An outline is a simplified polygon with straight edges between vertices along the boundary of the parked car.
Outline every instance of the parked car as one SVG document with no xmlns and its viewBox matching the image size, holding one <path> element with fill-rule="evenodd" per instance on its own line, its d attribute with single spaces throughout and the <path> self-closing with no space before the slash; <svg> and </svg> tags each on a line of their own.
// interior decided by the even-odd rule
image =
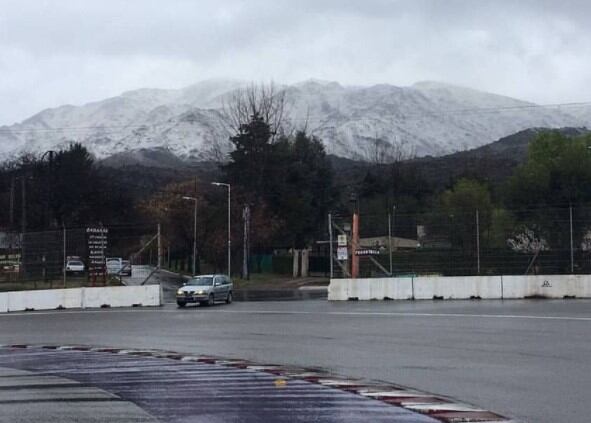
<svg viewBox="0 0 591 423">
<path fill-rule="evenodd" d="M 121 270 L 120 270 L 119 274 L 122 276 L 127 276 L 131 277 L 132 275 L 132 266 L 129 260 L 122 260 L 121 264 L 122 264 Z"/>
<path fill-rule="evenodd" d="M 122 262 L 123 262 L 122 258 L 118 258 L 112 257 L 110 258 L 106 258 L 106 261 L 105 261 L 107 273 L 109 275 L 118 275 L 119 273 L 122 269 Z"/>
<path fill-rule="evenodd" d="M 3 262 L 1 269 L 3 273 L 19 273 L 20 269 L 20 263 L 18 262 L 5 262 L 4 264 Z"/>
<path fill-rule="evenodd" d="M 176 297 L 178 306 L 183 307 L 188 303 L 199 303 L 202 305 L 213 305 L 217 302 L 223 301 L 229 304 L 232 302 L 233 283 L 229 277 L 225 275 L 202 275 L 193 277 L 180 288 L 178 289 Z"/>
<path fill-rule="evenodd" d="M 67 274 L 73 274 L 80 273 L 78 274 L 84 273 L 86 269 L 84 264 L 81 260 L 77 259 L 67 259 L 65 269 Z"/>
</svg>

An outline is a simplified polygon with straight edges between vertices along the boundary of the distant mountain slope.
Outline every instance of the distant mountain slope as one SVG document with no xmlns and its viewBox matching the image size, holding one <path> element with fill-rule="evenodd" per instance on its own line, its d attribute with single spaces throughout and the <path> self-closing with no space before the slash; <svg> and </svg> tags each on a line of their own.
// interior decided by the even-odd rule
<svg viewBox="0 0 591 423">
<path fill-rule="evenodd" d="M 463 177 L 474 178 L 484 181 L 488 181 L 494 186 L 505 181 L 513 173 L 514 168 L 526 160 L 529 143 L 545 128 L 533 128 L 518 132 L 481 147 L 437 157 L 430 156 L 403 161 L 399 165 L 402 170 L 411 171 L 417 174 L 432 188 L 436 191 L 440 191 L 449 187 L 459 178 Z M 373 165 L 368 163 L 332 156 L 331 160 L 333 168 L 342 181 L 362 181 L 364 176 Z M 591 131 L 584 128 L 559 128 L 560 132 L 571 137 L 591 133 Z M 386 168 L 391 165 L 385 164 L 381 167 Z"/>
<path fill-rule="evenodd" d="M 311 80 L 285 87 L 288 106 L 286 125 L 293 129 L 305 128 L 322 139 L 329 153 L 342 157 L 364 160 L 370 157 L 375 138 L 400 145 L 419 156 L 438 156 L 481 146 L 518 131 L 533 127 L 582 127 L 591 124 L 591 109 L 555 109 L 536 107 L 531 103 L 466 88 L 433 82 L 422 82 L 409 87 L 399 87 L 385 84 L 368 87 L 345 87 L 335 82 Z M 18 124 L 0 127 L 0 159 L 8 159 L 24 152 L 38 153 L 62 147 L 73 141 L 82 142 L 100 159 L 137 150 L 159 149 L 179 158 L 199 161 L 210 160 L 221 151 L 226 152 L 232 147 L 227 140 L 230 134 L 221 110 L 223 99 L 246 83 L 240 81 L 210 80 L 180 90 L 143 89 L 127 92 L 119 96 L 79 106 L 68 105 L 45 110 Z"/>
</svg>

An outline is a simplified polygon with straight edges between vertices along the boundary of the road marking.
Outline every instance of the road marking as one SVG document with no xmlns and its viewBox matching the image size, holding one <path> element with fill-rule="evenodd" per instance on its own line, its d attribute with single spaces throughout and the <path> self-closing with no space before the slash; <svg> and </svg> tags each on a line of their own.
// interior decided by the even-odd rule
<svg viewBox="0 0 591 423">
<path fill-rule="evenodd" d="M 428 313 L 406 312 L 373 312 L 365 311 L 361 312 L 349 311 L 304 311 L 292 310 L 288 311 L 282 310 L 240 310 L 218 309 L 216 310 L 208 310 L 204 313 L 248 314 L 261 315 L 305 315 L 328 316 L 344 316 L 403 317 L 407 318 L 411 317 L 422 318 L 474 318 L 507 319 L 544 320 L 567 321 L 591 321 L 591 317 L 553 316 L 531 315 L 477 314 L 459 313 Z M 130 309 L 118 310 L 114 309 L 104 310 L 49 311 L 39 312 L 17 312 L 0 314 L 0 318 L 8 318 L 13 317 L 81 314 L 118 313 L 173 313 L 181 315 L 189 312 L 185 310 L 169 309 Z M 192 316 L 206 316 L 204 314 Z"/>
</svg>

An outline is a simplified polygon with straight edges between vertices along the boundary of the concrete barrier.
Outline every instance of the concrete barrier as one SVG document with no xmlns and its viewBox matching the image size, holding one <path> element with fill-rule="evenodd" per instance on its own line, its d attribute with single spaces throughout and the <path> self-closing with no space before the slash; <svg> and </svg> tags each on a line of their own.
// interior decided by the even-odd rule
<svg viewBox="0 0 591 423">
<path fill-rule="evenodd" d="M 0 293 L 0 313 L 7 312 L 8 310 L 8 294 L 6 293 Z"/>
<path fill-rule="evenodd" d="M 501 298 L 502 288 L 502 280 L 500 276 L 495 277 L 423 277 L 413 278 L 414 294 L 414 299 L 432 299 L 436 298 L 447 299 L 469 299 L 473 298 L 492 299 L 496 299 Z"/>
<path fill-rule="evenodd" d="M 0 293 L 0 312 L 34 310 L 49 310 L 63 308 L 97 308 L 105 306 L 114 307 L 130 307 L 135 305 L 150 306 L 158 306 L 162 304 L 162 290 L 160 285 L 145 285 L 147 286 L 81 288 L 23 291 L 17 291 Z"/>
<path fill-rule="evenodd" d="M 105 306 L 114 307 L 127 307 L 135 305 L 150 306 L 157 306 L 161 304 L 161 290 L 160 285 L 146 285 L 143 286 L 107 287 L 84 288 L 82 300 L 82 308 L 96 308 Z"/>
<path fill-rule="evenodd" d="M 61 308 L 79 308 L 81 303 L 81 294 L 80 289 L 57 289 L 53 290 L 45 290 L 23 291 L 8 292 L 8 311 L 23 311 L 28 309 L 37 310 L 47 310 Z"/>
<path fill-rule="evenodd" d="M 591 297 L 591 275 L 539 275 L 535 276 L 503 276 L 503 298 L 509 299 L 514 298 L 536 297 L 545 298 L 563 298 L 567 297 L 586 298 Z"/>
<path fill-rule="evenodd" d="M 408 299 L 412 298 L 412 278 L 370 278 L 366 279 L 335 279 L 331 280 L 328 290 L 328 300 L 346 300 L 350 299 L 367 300 L 400 299 Z"/>
<path fill-rule="evenodd" d="M 470 299 L 474 298 L 491 299 L 548 298 L 591 298 L 591 275 L 543 275 L 538 276 L 490 276 L 444 277 L 390 278 L 358 279 L 332 279 L 328 289 L 329 295 L 328 300 L 343 300 L 356 299 L 360 300 L 387 299 L 403 300 L 408 299 Z"/>
</svg>

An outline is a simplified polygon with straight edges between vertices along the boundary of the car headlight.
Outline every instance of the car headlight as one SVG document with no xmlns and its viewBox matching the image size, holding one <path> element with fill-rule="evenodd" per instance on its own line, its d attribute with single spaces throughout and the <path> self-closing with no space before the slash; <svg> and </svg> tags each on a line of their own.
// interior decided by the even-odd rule
<svg viewBox="0 0 591 423">
<path fill-rule="evenodd" d="M 178 289 L 177 292 L 178 295 L 182 295 L 183 293 L 182 289 Z"/>
<path fill-rule="evenodd" d="M 201 295 L 205 294 L 205 291 L 201 290 L 199 291 L 197 291 L 196 294 Z"/>
</svg>

